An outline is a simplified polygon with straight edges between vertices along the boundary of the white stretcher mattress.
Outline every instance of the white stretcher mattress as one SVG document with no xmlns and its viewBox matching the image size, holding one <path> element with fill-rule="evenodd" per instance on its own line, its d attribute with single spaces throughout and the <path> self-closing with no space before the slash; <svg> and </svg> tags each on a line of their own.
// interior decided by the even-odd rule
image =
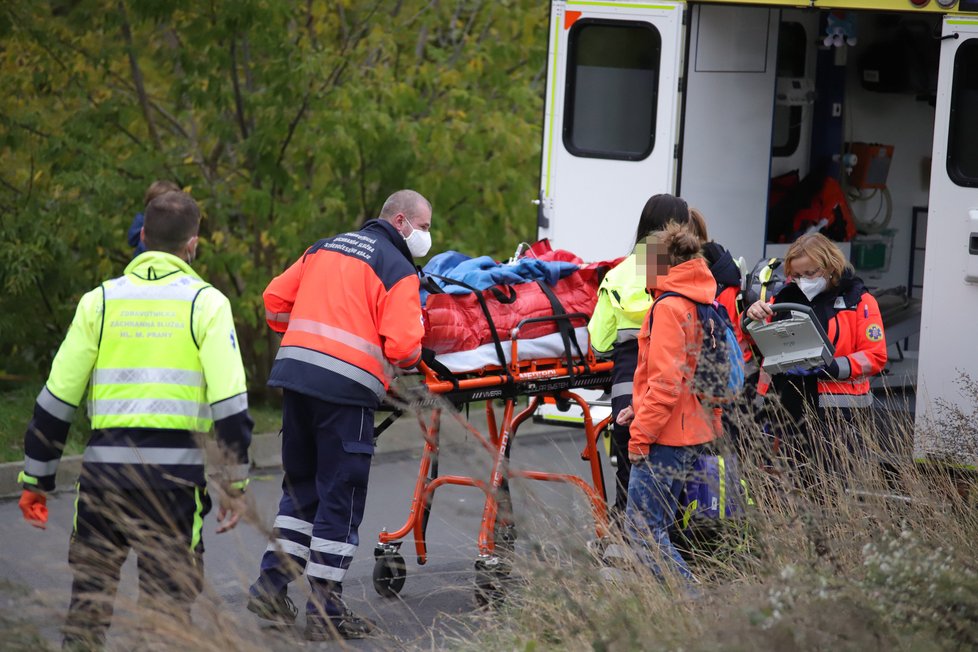
<svg viewBox="0 0 978 652">
<path fill-rule="evenodd" d="M 489 343 L 470 350 L 439 354 L 436 359 L 454 373 L 470 372 L 492 366 L 499 367 L 499 360 L 494 343 Z M 566 355 L 562 338 L 559 333 L 552 333 L 541 337 L 518 340 L 518 358 L 522 361 L 550 358 L 558 358 Z M 580 351 L 586 355 L 589 347 L 588 328 L 581 326 L 574 329 L 575 338 L 580 346 Z M 506 362 L 511 362 L 512 350 L 512 340 L 501 340 Z M 571 353 L 575 361 L 579 360 L 577 349 L 572 347 Z"/>
</svg>

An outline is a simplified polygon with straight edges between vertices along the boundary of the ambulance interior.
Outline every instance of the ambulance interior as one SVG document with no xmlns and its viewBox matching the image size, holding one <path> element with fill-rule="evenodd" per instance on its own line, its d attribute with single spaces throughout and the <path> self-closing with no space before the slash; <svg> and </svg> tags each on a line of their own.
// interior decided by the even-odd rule
<svg viewBox="0 0 978 652">
<path fill-rule="evenodd" d="M 689 46 L 681 191 L 695 205 L 709 204 L 712 191 L 726 189 L 737 201 L 705 208 L 715 239 L 746 259 L 748 269 L 762 256 L 780 256 L 798 234 L 816 228 L 838 242 L 881 305 L 891 361 L 884 375 L 873 380 L 877 393 L 891 408 L 913 412 L 930 172 L 940 41 L 940 17 L 934 14 L 824 11 L 695 5 Z M 763 228 L 763 252 L 752 243 Z M 756 50 L 753 63 L 743 47 Z M 849 211 L 836 205 L 843 196 Z M 737 51 L 738 61 L 726 56 Z"/>
<path fill-rule="evenodd" d="M 858 274 L 874 290 L 883 312 L 891 362 L 884 376 L 874 380 L 878 387 L 888 386 L 887 398 L 915 383 L 932 142 L 940 44 L 940 17 L 930 14 L 847 12 L 817 14 L 783 11 L 780 23 L 771 167 L 772 185 L 786 174 L 832 176 L 844 194 L 857 232 L 845 248 Z M 782 216 L 769 197 L 768 241 L 775 239 L 775 219 Z M 841 224 L 828 224 L 824 230 L 841 239 L 846 231 Z M 814 59 L 814 80 L 808 71 L 808 59 Z"/>
</svg>

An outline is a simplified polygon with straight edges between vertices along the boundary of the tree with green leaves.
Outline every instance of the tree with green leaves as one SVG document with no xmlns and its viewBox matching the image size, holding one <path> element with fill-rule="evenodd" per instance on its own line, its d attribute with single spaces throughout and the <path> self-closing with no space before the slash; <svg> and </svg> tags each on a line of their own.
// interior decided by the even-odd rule
<svg viewBox="0 0 978 652">
<path fill-rule="evenodd" d="M 263 321 L 261 290 L 314 240 L 356 226 L 377 213 L 388 192 L 413 186 L 433 200 L 436 216 L 435 251 L 451 249 L 500 257 L 533 236 L 544 79 L 547 5 L 533 0 L 210 0 L 11 0 L 0 9 L 0 372 L 43 372 L 67 326 L 77 297 L 100 281 L 120 274 L 132 253 L 124 234 L 148 184 L 157 179 L 172 179 L 190 192 L 204 208 L 201 255 L 194 267 L 231 298 L 253 388 L 262 388 L 276 346 Z"/>
</svg>

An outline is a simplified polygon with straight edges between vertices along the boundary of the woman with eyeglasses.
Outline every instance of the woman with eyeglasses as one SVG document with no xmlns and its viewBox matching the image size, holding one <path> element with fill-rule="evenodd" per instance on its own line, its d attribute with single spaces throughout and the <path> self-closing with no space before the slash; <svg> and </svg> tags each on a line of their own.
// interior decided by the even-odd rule
<svg viewBox="0 0 978 652">
<path fill-rule="evenodd" d="M 814 370 L 792 370 L 774 377 L 770 382 L 790 420 L 797 428 L 797 441 L 783 442 L 801 456 L 800 461 L 812 472 L 812 462 L 832 476 L 844 471 L 843 459 L 852 459 L 848 453 L 861 449 L 860 416 L 868 416 L 874 400 L 870 387 L 870 377 L 881 372 L 887 361 L 886 341 L 879 306 L 837 246 L 822 234 L 802 235 L 789 249 L 784 258 L 785 272 L 789 282 L 773 297 L 773 303 L 796 303 L 809 306 L 835 348 L 835 356 L 830 365 Z M 788 317 L 790 313 L 774 313 L 767 302 L 757 300 L 745 313 L 752 319 L 761 321 Z M 757 392 L 767 394 L 769 380 L 763 375 Z M 802 474 L 807 485 L 819 479 L 811 472 Z"/>
</svg>

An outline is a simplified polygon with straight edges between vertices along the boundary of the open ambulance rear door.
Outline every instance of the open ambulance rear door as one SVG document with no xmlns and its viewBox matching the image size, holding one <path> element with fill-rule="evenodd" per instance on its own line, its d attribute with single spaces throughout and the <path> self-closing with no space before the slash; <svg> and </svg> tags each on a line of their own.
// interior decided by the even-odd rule
<svg viewBox="0 0 978 652">
<path fill-rule="evenodd" d="M 620 257 L 631 252 L 639 216 L 646 200 L 655 193 L 674 192 L 678 126 L 679 80 L 682 58 L 684 4 L 678 2 L 554 0 L 551 10 L 538 236 L 550 238 L 555 247 L 567 249 L 590 261 Z"/>
<path fill-rule="evenodd" d="M 945 16 L 943 25 L 932 162 L 927 234 L 928 254 L 925 261 L 915 433 L 915 455 L 917 459 L 937 457 L 946 461 L 978 468 L 978 423 L 954 420 L 953 414 L 973 415 L 978 407 L 974 389 L 978 384 L 978 17 Z M 970 393 L 961 382 L 963 374 L 971 379 Z"/>
</svg>

